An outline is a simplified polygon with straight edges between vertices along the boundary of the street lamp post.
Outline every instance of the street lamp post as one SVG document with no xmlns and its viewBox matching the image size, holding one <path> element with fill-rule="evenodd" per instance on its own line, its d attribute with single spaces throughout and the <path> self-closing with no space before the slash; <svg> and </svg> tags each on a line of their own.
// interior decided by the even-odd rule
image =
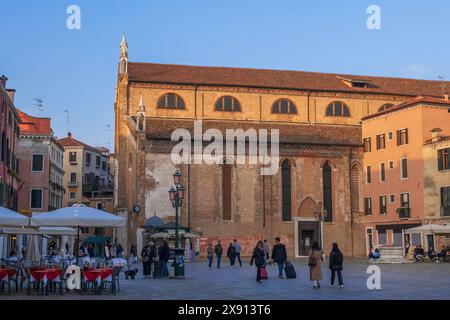
<svg viewBox="0 0 450 320">
<path fill-rule="evenodd" d="M 175 219 L 175 248 L 179 248 L 179 209 L 182 204 L 182 200 L 184 199 L 185 187 L 181 183 L 181 174 L 178 168 L 173 176 L 174 180 L 174 186 L 171 187 L 169 191 L 169 197 L 176 214 Z"/>
</svg>

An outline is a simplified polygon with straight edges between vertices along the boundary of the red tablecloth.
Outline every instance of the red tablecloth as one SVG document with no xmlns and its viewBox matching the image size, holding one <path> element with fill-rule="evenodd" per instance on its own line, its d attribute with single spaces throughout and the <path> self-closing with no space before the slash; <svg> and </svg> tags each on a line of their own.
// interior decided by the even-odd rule
<svg viewBox="0 0 450 320">
<path fill-rule="evenodd" d="M 0 280 L 2 280 L 6 278 L 7 276 L 11 278 L 12 277 L 16 274 L 16 270 L 15 269 L 7 268 L 3 268 L 5 269 L 0 269 Z"/>
<path fill-rule="evenodd" d="M 89 281 L 95 281 L 100 275 L 100 279 L 103 280 L 112 275 L 112 269 L 91 269 L 89 270 L 85 270 L 84 273 L 85 278 Z"/>
<path fill-rule="evenodd" d="M 48 281 L 52 281 L 59 277 L 61 270 L 57 269 L 42 269 L 40 270 L 33 270 L 32 269 L 31 274 L 36 280 L 41 281 L 43 280 L 46 275 Z"/>
</svg>

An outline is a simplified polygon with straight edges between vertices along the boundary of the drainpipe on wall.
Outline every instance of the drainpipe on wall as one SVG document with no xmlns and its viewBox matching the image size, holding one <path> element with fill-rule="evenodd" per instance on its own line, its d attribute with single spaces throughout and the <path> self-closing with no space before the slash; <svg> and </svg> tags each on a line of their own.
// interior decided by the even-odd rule
<svg viewBox="0 0 450 320">
<path fill-rule="evenodd" d="M 354 256 L 354 252 L 353 233 L 353 217 L 352 198 L 352 152 L 350 149 L 349 156 L 349 183 L 350 189 L 349 187 L 350 194 L 350 198 L 349 196 L 350 202 L 350 210 L 351 234 L 351 253 L 352 257 Z"/>
</svg>

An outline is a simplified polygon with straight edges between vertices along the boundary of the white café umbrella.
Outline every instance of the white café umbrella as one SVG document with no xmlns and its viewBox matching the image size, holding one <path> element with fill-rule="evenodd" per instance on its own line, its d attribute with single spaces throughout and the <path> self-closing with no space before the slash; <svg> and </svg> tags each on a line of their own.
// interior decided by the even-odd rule
<svg viewBox="0 0 450 320">
<path fill-rule="evenodd" d="M 46 213 L 33 215 L 31 219 L 31 226 L 56 227 L 77 227 L 77 239 L 76 243 L 77 253 L 77 263 L 78 265 L 79 249 L 78 251 L 79 245 L 80 227 L 121 227 L 125 226 L 125 219 L 105 211 L 92 208 L 82 204 L 76 204 L 72 206 L 59 209 Z"/>
<path fill-rule="evenodd" d="M 405 230 L 405 233 L 450 233 L 450 225 L 427 224 L 426 224 L 424 225 L 423 225 Z"/>
<path fill-rule="evenodd" d="M 0 226 L 9 226 L 13 227 L 28 226 L 29 224 L 29 217 L 23 215 L 11 210 L 4 207 L 0 207 Z"/>
</svg>

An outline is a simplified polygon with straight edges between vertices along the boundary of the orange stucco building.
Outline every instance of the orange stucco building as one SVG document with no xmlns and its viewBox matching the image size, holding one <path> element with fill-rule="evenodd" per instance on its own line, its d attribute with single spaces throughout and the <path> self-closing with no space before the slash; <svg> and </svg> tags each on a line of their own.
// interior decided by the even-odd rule
<svg viewBox="0 0 450 320">
<path fill-rule="evenodd" d="M 426 220 L 425 209 L 425 187 L 433 181 L 429 177 L 425 179 L 425 162 L 422 150 L 424 145 L 431 139 L 434 132 L 450 133 L 450 102 L 448 98 L 444 99 L 425 97 L 418 97 L 409 101 L 368 116 L 362 118 L 362 136 L 364 144 L 363 169 L 364 174 L 363 187 L 363 216 L 357 223 L 364 223 L 367 251 L 372 246 L 387 244 L 404 245 L 405 241 L 409 241 L 413 245 L 422 245 L 427 249 L 434 239 L 425 239 L 419 234 L 406 235 L 403 230 L 420 225 Z M 434 201 L 439 201 L 438 196 Z M 442 130 L 432 130 L 438 128 Z"/>
</svg>

